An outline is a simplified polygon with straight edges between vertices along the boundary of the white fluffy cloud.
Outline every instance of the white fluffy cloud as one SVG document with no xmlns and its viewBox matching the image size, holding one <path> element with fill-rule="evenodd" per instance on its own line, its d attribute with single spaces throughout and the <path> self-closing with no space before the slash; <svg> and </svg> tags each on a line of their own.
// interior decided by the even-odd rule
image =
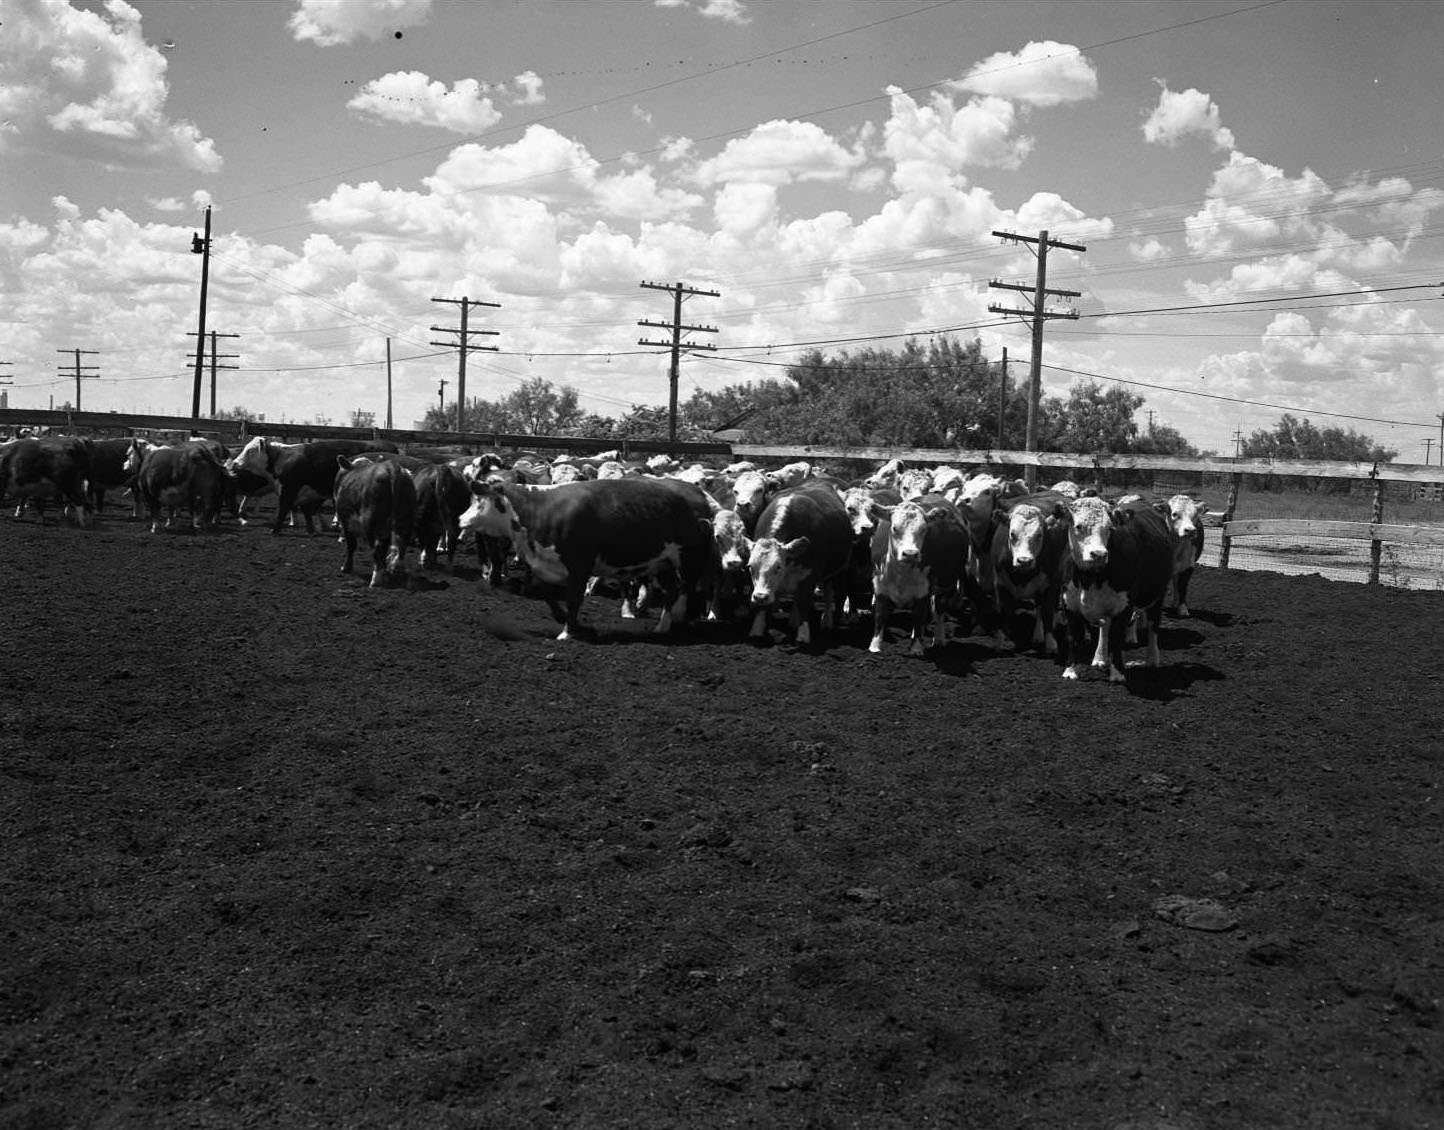
<svg viewBox="0 0 1444 1130">
<path fill-rule="evenodd" d="M 499 121 L 502 116 L 477 79 L 460 79 L 450 87 L 417 71 L 391 72 L 367 83 L 347 104 L 348 108 L 375 118 L 401 123 L 433 126 L 465 134 L 484 132 Z"/>
<path fill-rule="evenodd" d="M 22 0 L 6 8 L 4 34 L 0 36 L 0 117 L 8 123 L 0 132 L 0 152 L 10 145 L 69 154 L 114 166 L 157 168 L 181 166 L 204 172 L 218 171 L 222 162 L 211 139 L 203 137 L 194 124 L 169 118 L 164 110 L 168 94 L 165 57 L 142 39 L 140 12 L 122 0 L 105 0 L 104 14 L 74 9 L 63 0 Z"/>
<path fill-rule="evenodd" d="M 950 85 L 973 94 L 1000 97 L 1034 106 L 1045 107 L 1093 99 L 1098 95 L 1097 71 L 1076 47 L 1051 41 L 1029 43 L 1017 53 L 1000 52 L 989 56 L 972 67 L 965 76 Z"/>
<path fill-rule="evenodd" d="M 661 8 L 694 8 L 705 18 L 741 25 L 745 25 L 751 23 L 751 17 L 743 0 L 700 0 L 695 4 L 688 0 L 654 0 L 655 6 Z"/>
<path fill-rule="evenodd" d="M 290 18 L 289 26 L 296 41 L 314 41 L 319 47 L 349 44 L 363 38 L 373 41 L 425 22 L 430 16 L 433 0 L 300 0 L 297 9 Z"/>
<path fill-rule="evenodd" d="M 753 183 L 779 185 L 811 181 L 843 181 L 866 160 L 862 153 L 846 149 L 814 123 L 774 120 L 756 126 L 744 137 L 729 141 L 718 156 L 703 162 L 697 167 L 696 178 L 699 184 Z"/>
<path fill-rule="evenodd" d="M 1013 135 L 1017 114 L 1011 101 L 996 97 L 975 98 L 958 108 L 947 94 L 935 93 L 929 105 L 920 105 L 911 95 L 890 86 L 891 114 L 884 128 L 884 152 L 893 164 L 892 184 L 901 192 L 943 193 L 964 182 L 963 171 L 969 167 L 1017 168 L 1033 149 L 1033 139 Z"/>
<path fill-rule="evenodd" d="M 1141 128 L 1147 142 L 1172 148 L 1178 146 L 1186 137 L 1198 135 L 1208 138 L 1216 149 L 1229 150 L 1235 146 L 1232 132 L 1221 124 L 1220 111 L 1209 95 L 1192 88 L 1182 92 L 1170 91 L 1164 83 L 1160 82 L 1162 88 L 1159 101 Z"/>
</svg>

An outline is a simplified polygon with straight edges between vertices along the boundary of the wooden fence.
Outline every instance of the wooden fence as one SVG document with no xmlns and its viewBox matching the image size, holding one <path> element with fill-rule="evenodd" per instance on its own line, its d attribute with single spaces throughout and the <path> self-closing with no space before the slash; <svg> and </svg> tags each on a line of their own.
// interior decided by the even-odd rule
<svg viewBox="0 0 1444 1130">
<path fill-rule="evenodd" d="M 1227 503 L 1218 521 L 1222 528 L 1219 566 L 1227 569 L 1233 541 L 1249 537 L 1348 538 L 1370 543 L 1369 583 L 1378 583 L 1383 544 L 1388 543 L 1444 548 L 1444 526 L 1387 525 L 1383 520 L 1387 484 L 1410 484 L 1415 495 L 1439 490 L 1440 469 L 1420 464 L 1055 453 L 976 449 L 751 445 L 718 441 L 670 443 L 663 439 L 628 440 L 490 433 L 469 433 L 345 427 L 308 424 L 29 409 L 0 409 L 0 433 L 25 427 L 80 432 L 206 434 L 234 444 L 261 433 L 281 440 L 337 438 L 387 439 L 404 447 L 440 447 L 470 454 L 488 450 L 595 454 L 616 449 L 624 459 L 661 453 L 699 459 L 826 462 L 831 465 L 876 465 L 896 457 L 920 465 L 984 466 L 1006 474 L 1051 480 L 1066 477 L 1097 488 L 1124 483 L 1170 492 L 1188 476 L 1213 475 L 1227 483 Z M 1339 480 L 1365 484 L 1372 498 L 1369 522 L 1309 521 L 1294 519 L 1234 519 L 1245 476 Z"/>
</svg>

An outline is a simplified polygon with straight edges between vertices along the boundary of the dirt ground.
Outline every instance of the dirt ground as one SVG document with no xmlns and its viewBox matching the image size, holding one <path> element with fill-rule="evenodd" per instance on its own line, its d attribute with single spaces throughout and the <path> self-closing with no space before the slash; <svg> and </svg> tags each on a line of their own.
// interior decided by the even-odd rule
<svg viewBox="0 0 1444 1130">
<path fill-rule="evenodd" d="M 484 584 L 468 564 L 438 586 L 367 591 L 362 577 L 341 577 L 333 539 L 229 526 L 217 534 L 160 533 L 112 513 L 90 531 L 0 518 L 4 654 L 0 667 L 0 1127 L 13 1128 L 747 1127 L 1422 1130 L 1444 1126 L 1443 684 L 1436 658 L 1444 595 L 1251 572 L 1199 571 L 1189 621 L 1165 620 L 1161 669 L 1131 672 L 1128 686 L 1064 681 L 1054 663 L 974 635 L 921 659 L 905 655 L 899 619 L 886 655 L 867 654 L 867 626 L 826 634 L 812 648 L 747 644 L 735 627 L 697 624 L 664 643 L 598 596 L 584 610 L 599 636 L 560 644 L 544 603 Z"/>
</svg>

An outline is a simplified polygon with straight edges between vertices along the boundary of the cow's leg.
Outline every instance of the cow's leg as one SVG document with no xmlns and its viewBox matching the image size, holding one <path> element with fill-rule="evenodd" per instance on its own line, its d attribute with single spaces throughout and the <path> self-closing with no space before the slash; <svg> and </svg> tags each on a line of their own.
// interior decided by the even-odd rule
<svg viewBox="0 0 1444 1130">
<path fill-rule="evenodd" d="M 1126 617 L 1114 616 L 1104 616 L 1098 622 L 1098 634 L 1091 666 L 1101 670 L 1108 667 L 1110 657 L 1111 637 L 1114 624 L 1120 623 L 1120 646 L 1123 633 L 1126 634 L 1128 622 Z"/>
<path fill-rule="evenodd" d="M 909 654 L 913 656 L 923 656 L 926 650 L 924 641 L 929 619 L 930 599 L 925 595 L 911 602 L 910 611 L 910 633 Z"/>
<path fill-rule="evenodd" d="M 1103 639 L 1107 636 L 1107 668 L 1109 681 L 1115 683 L 1125 682 L 1123 651 L 1125 638 L 1133 619 L 1131 613 L 1126 613 L 1108 618 L 1105 625 L 1100 626 L 1100 651 L 1102 651 Z"/>
<path fill-rule="evenodd" d="M 354 569 L 354 557 L 357 544 L 357 537 L 347 528 L 344 532 L 345 554 L 343 564 L 340 571 L 344 573 L 352 573 Z"/>
<path fill-rule="evenodd" d="M 811 624 L 814 608 L 815 581 L 810 579 L 798 585 L 794 595 L 791 614 L 791 620 L 795 643 L 800 646 L 808 646 L 811 642 Z"/>
<path fill-rule="evenodd" d="M 1090 626 L 1081 613 L 1070 607 L 1065 612 L 1067 631 L 1066 647 L 1060 647 L 1060 657 L 1064 663 L 1063 678 L 1078 680 L 1086 666 L 1081 660 L 1088 647 Z"/>
<path fill-rule="evenodd" d="M 929 599 L 932 615 L 933 644 L 934 648 L 941 648 L 945 646 L 947 641 L 947 627 L 945 615 L 945 593 L 934 593 Z"/>
<path fill-rule="evenodd" d="M 877 654 L 882 653 L 887 623 L 891 613 L 893 605 L 891 598 L 878 592 L 874 597 L 873 608 L 874 632 L 868 648 L 870 653 Z"/>
<path fill-rule="evenodd" d="M 1174 583 L 1176 594 L 1176 617 L 1181 618 L 1189 618 L 1191 614 L 1187 606 L 1187 593 L 1193 572 L 1192 567 L 1178 573 L 1174 579 Z"/>
<path fill-rule="evenodd" d="M 770 610 L 766 605 L 755 609 L 753 619 L 749 633 L 749 638 L 756 640 L 764 639 L 767 634 L 767 627 Z"/>
</svg>

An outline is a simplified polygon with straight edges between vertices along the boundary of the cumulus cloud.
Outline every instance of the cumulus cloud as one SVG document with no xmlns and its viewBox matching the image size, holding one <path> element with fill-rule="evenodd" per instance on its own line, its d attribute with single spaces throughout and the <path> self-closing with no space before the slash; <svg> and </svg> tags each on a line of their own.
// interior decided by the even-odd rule
<svg viewBox="0 0 1444 1130">
<path fill-rule="evenodd" d="M 10 145 L 64 153 L 114 166 L 157 168 L 181 166 L 205 172 L 217 171 L 222 163 L 213 141 L 202 136 L 193 123 L 168 117 L 164 107 L 169 93 L 164 55 L 143 41 L 140 12 L 122 0 L 106 0 L 103 13 L 77 10 L 62 0 L 25 0 L 7 11 L 4 33 L 0 38 L 0 115 L 8 124 L 0 133 L 0 151 Z"/>
<path fill-rule="evenodd" d="M 392 122 L 433 126 L 465 134 L 480 133 L 495 125 L 502 116 L 476 79 L 460 79 L 449 88 L 443 82 L 431 80 L 421 71 L 400 71 L 384 75 L 367 83 L 347 104 L 348 108 L 369 116 Z"/>
<path fill-rule="evenodd" d="M 745 25 L 751 23 L 751 17 L 743 0 L 701 0 L 695 4 L 688 0 L 654 0 L 655 6 L 661 8 L 694 8 L 705 18 L 741 25 Z"/>
<path fill-rule="evenodd" d="M 811 181 L 842 181 L 864 161 L 863 155 L 846 149 L 814 123 L 774 120 L 755 127 L 744 137 L 729 141 L 720 154 L 698 166 L 696 176 L 699 183 L 706 185 L 743 182 L 779 185 Z"/>
<path fill-rule="evenodd" d="M 1147 237 L 1146 239 L 1132 240 L 1128 246 L 1129 254 L 1134 259 L 1141 262 L 1151 262 L 1165 258 L 1169 253 L 1167 247 L 1155 237 Z"/>
<path fill-rule="evenodd" d="M 977 97 L 958 108 L 947 94 L 935 93 L 929 105 L 922 105 L 897 87 L 888 87 L 892 112 L 885 126 L 883 149 L 894 165 L 893 184 L 899 191 L 941 193 L 963 183 L 963 170 L 971 166 L 1016 169 L 1034 148 L 1031 137 L 1013 135 L 1017 116 L 1013 103 L 1000 97 Z"/>
<path fill-rule="evenodd" d="M 1098 92 L 1097 71 L 1076 47 L 1051 41 L 1029 43 L 1017 53 L 998 52 L 975 64 L 964 77 L 949 85 L 973 94 L 1000 97 L 1034 106 L 1045 107 L 1094 99 Z"/>
<path fill-rule="evenodd" d="M 1161 92 L 1159 102 L 1141 127 L 1146 142 L 1174 148 L 1189 136 L 1202 136 L 1209 139 L 1217 150 L 1231 150 L 1234 146 L 1234 136 L 1230 130 L 1221 125 L 1219 108 L 1209 95 L 1192 88 L 1182 92 L 1171 91 L 1160 79 Z"/>
<path fill-rule="evenodd" d="M 431 14 L 432 0 L 299 0 L 298 8 L 288 21 L 295 40 L 315 42 L 318 46 L 346 45 L 363 38 L 375 41 L 396 32 L 425 23 Z"/>
</svg>

